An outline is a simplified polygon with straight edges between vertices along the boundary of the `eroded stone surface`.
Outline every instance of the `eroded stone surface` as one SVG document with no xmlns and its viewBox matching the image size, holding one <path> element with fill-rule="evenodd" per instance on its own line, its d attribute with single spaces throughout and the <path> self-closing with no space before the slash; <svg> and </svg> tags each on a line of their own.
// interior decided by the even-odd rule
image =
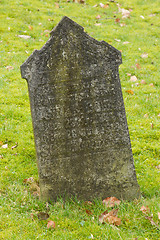
<svg viewBox="0 0 160 240">
<path fill-rule="evenodd" d="M 37 157 L 41 194 L 43 200 L 54 200 L 60 195 L 77 195 L 78 198 L 85 200 L 91 200 L 94 198 L 105 198 L 109 196 L 115 196 L 122 199 L 131 200 L 140 196 L 139 187 L 137 183 L 130 142 L 121 88 L 118 71 L 118 67 L 121 63 L 121 53 L 104 41 L 100 42 L 92 38 L 84 32 L 82 27 L 65 16 L 51 33 L 51 36 L 47 43 L 39 51 L 35 50 L 32 54 L 21 66 L 21 73 L 23 78 L 27 79 L 29 91 Z"/>
</svg>

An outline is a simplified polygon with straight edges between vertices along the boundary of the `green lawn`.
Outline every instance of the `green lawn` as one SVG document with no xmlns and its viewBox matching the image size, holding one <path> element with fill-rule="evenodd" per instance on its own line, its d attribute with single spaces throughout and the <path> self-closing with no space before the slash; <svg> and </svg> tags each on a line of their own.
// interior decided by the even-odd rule
<svg viewBox="0 0 160 240">
<path fill-rule="evenodd" d="M 39 239 L 43 240 L 52 239 L 71 239 L 75 240 L 88 239 L 124 239 L 160 239 L 160 221 L 157 216 L 160 209 L 160 111 L 159 105 L 160 99 L 160 72 L 159 68 L 160 50 L 159 44 L 160 26 L 160 7 L 159 0 L 122 0 L 116 1 L 86 0 L 84 4 L 69 2 L 65 0 L 54 1 L 50 0 L 0 0 L 0 130 L 0 235 L 0 239 L 8 240 L 13 239 Z M 28 93 L 27 84 L 20 74 L 20 66 L 35 49 L 40 49 L 49 38 L 49 33 L 61 19 L 65 15 L 69 17 L 84 27 L 87 33 L 98 40 L 104 40 L 122 52 L 123 63 L 119 70 L 133 152 L 137 176 L 142 195 L 141 200 L 130 202 L 122 202 L 119 207 L 118 217 L 121 218 L 121 226 L 116 226 L 109 224 L 100 224 L 97 217 L 106 210 L 101 201 L 97 199 L 92 205 L 87 207 L 76 199 L 72 199 L 64 201 L 60 199 L 52 205 L 41 202 L 35 195 L 35 186 L 25 183 L 24 179 L 32 177 L 37 181 L 38 177 Z M 49 220 L 54 221 L 56 225 L 55 229 L 47 229 L 47 220 L 38 221 L 37 212 L 49 212 Z M 145 215 L 140 210 L 142 206 L 148 206 L 151 211 Z M 25 40 L 23 35 L 31 36 Z M 149 221 L 146 216 L 152 216 Z M 136 76 L 136 80 L 130 76 Z"/>
</svg>

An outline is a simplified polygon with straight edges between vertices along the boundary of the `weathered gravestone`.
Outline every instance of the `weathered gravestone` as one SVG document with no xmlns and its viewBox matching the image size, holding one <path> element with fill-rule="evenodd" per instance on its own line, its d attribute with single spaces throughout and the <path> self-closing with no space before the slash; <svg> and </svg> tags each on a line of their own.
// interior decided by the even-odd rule
<svg viewBox="0 0 160 240">
<path fill-rule="evenodd" d="M 21 66 L 21 73 L 23 78 L 27 79 L 29 91 L 37 157 L 41 194 L 42 200 L 55 200 L 57 196 L 72 195 L 77 195 L 78 199 L 89 200 L 96 198 L 104 198 L 108 196 L 115 196 L 122 199 L 131 200 L 140 196 L 139 187 L 137 183 L 130 142 L 121 88 L 118 71 L 118 67 L 121 63 L 121 53 L 113 47 L 104 41 L 100 42 L 94 39 L 85 33 L 82 27 L 67 17 L 64 17 L 53 30 L 50 38 L 40 51 L 35 50 L 32 54 Z"/>
</svg>

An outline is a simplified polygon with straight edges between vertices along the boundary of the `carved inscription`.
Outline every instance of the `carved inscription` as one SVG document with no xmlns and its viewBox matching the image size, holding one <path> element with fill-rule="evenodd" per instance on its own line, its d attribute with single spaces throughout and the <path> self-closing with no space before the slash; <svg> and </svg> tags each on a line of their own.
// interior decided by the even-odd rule
<svg viewBox="0 0 160 240">
<path fill-rule="evenodd" d="M 92 38 L 83 31 L 83 28 L 65 16 L 51 33 L 51 37 L 40 51 L 35 51 L 26 61 L 21 67 L 22 77 L 27 79 L 29 91 L 38 164 L 42 199 L 48 200 L 52 200 L 61 195 L 78 195 L 78 197 L 85 200 L 97 197 L 115 196 L 126 199 L 133 199 L 139 196 L 139 187 L 137 183 L 132 154 L 124 106 L 121 89 L 118 71 L 118 67 L 121 62 L 121 56 L 120 52 L 105 42 L 99 42 Z"/>
</svg>

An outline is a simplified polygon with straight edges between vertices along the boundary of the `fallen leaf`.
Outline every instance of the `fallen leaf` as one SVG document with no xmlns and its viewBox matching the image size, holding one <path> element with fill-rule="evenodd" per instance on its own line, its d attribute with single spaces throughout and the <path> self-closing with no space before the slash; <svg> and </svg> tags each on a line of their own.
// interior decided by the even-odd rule
<svg viewBox="0 0 160 240">
<path fill-rule="evenodd" d="M 121 219 L 117 217 L 117 215 L 118 209 L 114 209 L 108 213 L 108 211 L 106 211 L 99 216 L 99 222 L 102 223 L 107 223 L 112 224 L 118 226 L 121 224 Z"/>
<path fill-rule="evenodd" d="M 129 18 L 130 18 L 130 11 L 123 8 L 120 8 L 118 4 L 118 6 L 119 11 L 122 15 L 122 19 Z"/>
<path fill-rule="evenodd" d="M 150 123 L 152 130 L 154 126 L 154 124 L 153 123 Z"/>
<path fill-rule="evenodd" d="M 13 70 L 15 68 L 12 66 L 6 66 L 6 69 L 9 70 Z"/>
<path fill-rule="evenodd" d="M 121 22 L 120 21 L 120 18 L 116 18 L 115 21 L 117 23 Z"/>
<path fill-rule="evenodd" d="M 160 221 L 160 212 L 158 212 L 158 218 Z"/>
<path fill-rule="evenodd" d="M 127 93 L 133 95 L 135 93 L 131 90 L 126 90 Z"/>
<path fill-rule="evenodd" d="M 142 55 L 141 53 L 141 58 L 148 58 L 148 53 L 143 53 Z"/>
<path fill-rule="evenodd" d="M 140 84 L 141 83 L 142 84 L 146 84 L 145 80 L 141 80 Z"/>
<path fill-rule="evenodd" d="M 29 25 L 28 28 L 31 30 L 33 30 L 33 26 Z"/>
<path fill-rule="evenodd" d="M 136 82 L 137 81 L 137 77 L 135 76 L 131 76 L 130 81 L 132 82 Z"/>
<path fill-rule="evenodd" d="M 88 215 L 93 215 L 93 214 L 90 210 L 86 209 L 85 210 Z"/>
<path fill-rule="evenodd" d="M 25 39 L 30 39 L 32 37 L 28 35 L 18 35 L 18 37 Z"/>
<path fill-rule="evenodd" d="M 143 205 L 140 210 L 141 211 L 145 214 L 150 212 L 150 210 L 148 206 L 144 207 L 146 206 Z"/>
<path fill-rule="evenodd" d="M 127 73 L 127 76 L 131 76 L 131 74 L 129 73 Z"/>
<path fill-rule="evenodd" d="M 119 39 L 114 39 L 115 41 L 120 42 L 122 41 Z"/>
<path fill-rule="evenodd" d="M 102 16 L 98 15 L 97 14 L 96 19 L 100 19 L 101 17 Z"/>
<path fill-rule="evenodd" d="M 55 7 L 58 8 L 59 8 L 59 4 L 55 2 Z"/>
<path fill-rule="evenodd" d="M 3 159 L 3 157 L 4 156 L 0 155 L 0 159 Z"/>
<path fill-rule="evenodd" d="M 137 69 L 141 69 L 141 67 L 139 63 L 136 63 L 136 67 Z"/>
<path fill-rule="evenodd" d="M 25 179 L 24 178 L 23 183 L 29 183 L 30 184 L 34 182 L 34 178 L 33 177 L 29 177 L 31 178 Z"/>
<path fill-rule="evenodd" d="M 120 205 L 121 201 L 119 200 L 115 197 L 109 197 L 103 200 L 103 204 L 107 207 L 114 207 L 116 205 Z"/>
<path fill-rule="evenodd" d="M 102 213 L 99 217 L 99 222 L 102 223 L 103 223 L 104 218 L 108 213 L 107 209 L 106 211 Z"/>
<path fill-rule="evenodd" d="M 1 142 L 0 140 L 0 146 L 4 145 L 3 144 L 2 140 Z"/>
<path fill-rule="evenodd" d="M 154 85 L 155 84 L 151 83 L 148 85 L 153 87 Z"/>
<path fill-rule="evenodd" d="M 6 144 L 2 145 L 3 150 L 4 149 L 7 149 L 8 148 L 8 144 Z"/>
<path fill-rule="evenodd" d="M 16 141 L 16 145 L 12 146 L 11 148 L 12 150 L 18 146 L 18 143 Z"/>
<path fill-rule="evenodd" d="M 122 43 L 125 44 L 123 45 L 131 43 L 127 41 L 126 41 Z"/>
<path fill-rule="evenodd" d="M 101 8 L 105 8 L 103 9 L 109 8 L 109 4 L 105 4 L 101 3 L 99 4 Z"/>
<path fill-rule="evenodd" d="M 49 229 L 50 228 L 55 229 L 55 222 L 50 220 L 49 220 L 47 224 L 47 228 Z"/>
<path fill-rule="evenodd" d="M 100 26 L 102 24 L 100 23 L 97 23 L 93 25 L 97 26 Z"/>
<path fill-rule="evenodd" d="M 122 27 L 127 25 L 124 23 L 120 23 L 121 28 Z"/>
<path fill-rule="evenodd" d="M 44 212 L 39 212 L 37 215 L 38 219 L 41 220 L 45 220 L 49 218 L 49 214 Z"/>
<path fill-rule="evenodd" d="M 119 226 L 121 223 L 121 219 L 115 216 L 109 216 L 104 218 L 104 222 L 115 225 L 115 226 Z"/>
</svg>

